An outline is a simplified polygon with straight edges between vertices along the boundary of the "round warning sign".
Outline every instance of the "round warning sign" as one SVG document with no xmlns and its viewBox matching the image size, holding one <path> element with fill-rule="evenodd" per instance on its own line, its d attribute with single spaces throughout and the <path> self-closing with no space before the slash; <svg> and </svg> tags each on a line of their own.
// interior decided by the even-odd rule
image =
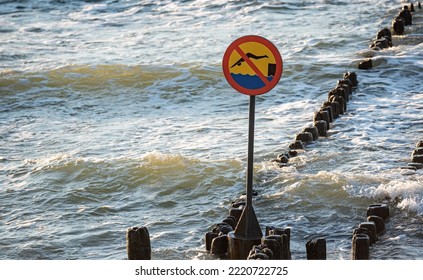
<svg viewBox="0 0 423 280">
<path fill-rule="evenodd" d="M 252 95 L 258 95 L 266 93 L 276 86 L 279 81 L 283 71 L 283 63 L 282 58 L 277 48 L 269 41 L 261 36 L 249 35 L 237 39 L 228 46 L 223 58 L 222 65 L 225 78 L 232 87 L 243 94 Z"/>
</svg>

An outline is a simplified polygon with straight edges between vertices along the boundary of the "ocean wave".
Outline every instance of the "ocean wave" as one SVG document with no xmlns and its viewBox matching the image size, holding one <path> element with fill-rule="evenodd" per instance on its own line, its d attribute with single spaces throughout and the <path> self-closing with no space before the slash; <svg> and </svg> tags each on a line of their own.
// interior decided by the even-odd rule
<svg viewBox="0 0 423 280">
<path fill-rule="evenodd" d="M 399 172 L 397 174 L 391 173 L 391 179 L 388 174 L 375 176 L 376 180 L 369 184 L 370 182 L 361 186 L 356 184 L 354 185 L 345 185 L 344 188 L 352 197 L 362 197 L 375 199 L 377 201 L 391 201 L 393 205 L 400 209 L 415 213 L 422 216 L 423 214 L 423 198 L 422 175 L 414 173 L 412 174 L 416 177 L 413 180 L 402 178 L 403 174 Z"/>
<path fill-rule="evenodd" d="M 35 90 L 42 91 L 46 91 L 53 89 L 67 88 L 76 91 L 88 91 L 92 93 L 100 91 L 109 90 L 110 94 L 114 94 L 117 88 L 121 91 L 125 89 L 146 89 L 152 86 L 163 87 L 162 83 L 170 90 L 174 89 L 179 86 L 182 82 L 192 82 L 204 87 L 215 83 L 217 79 L 221 79 L 220 73 L 215 67 L 196 65 L 166 65 L 162 66 L 146 65 L 135 66 L 115 64 L 109 65 L 72 65 L 48 70 L 44 70 L 37 72 L 27 72 L 6 70 L 0 73 L 0 83 L 1 95 L 12 95 L 19 92 Z M 60 94 L 61 90 L 56 92 Z"/>
<path fill-rule="evenodd" d="M 403 210 L 407 210 L 418 214 L 423 216 L 423 187 L 422 182 L 423 176 L 420 176 L 420 180 L 415 181 L 407 180 L 394 180 L 388 183 L 379 185 L 374 191 L 374 196 L 385 196 L 397 201 L 397 207 Z"/>
<path fill-rule="evenodd" d="M 90 156 L 86 157 L 68 154 L 58 154 L 36 159 L 28 159 L 24 161 L 24 165 L 31 170 L 30 172 L 31 176 L 43 176 L 47 179 L 51 176 L 52 179 L 64 185 L 80 182 L 84 182 L 89 185 L 93 182 L 104 182 L 104 186 L 114 183 L 126 186 L 129 188 L 135 188 L 149 185 L 154 186 L 164 181 L 186 181 L 194 180 L 193 188 L 198 184 L 212 187 L 215 182 L 235 184 L 236 176 L 231 179 L 228 179 L 235 174 L 241 172 L 241 163 L 238 159 L 215 160 L 199 159 L 176 154 L 166 154 L 156 151 L 148 152 L 141 156 L 132 157 L 128 156 L 110 158 L 94 157 Z M 189 187 L 191 184 L 182 184 L 175 187 Z M 212 181 L 209 181 L 209 175 L 213 175 Z"/>
</svg>

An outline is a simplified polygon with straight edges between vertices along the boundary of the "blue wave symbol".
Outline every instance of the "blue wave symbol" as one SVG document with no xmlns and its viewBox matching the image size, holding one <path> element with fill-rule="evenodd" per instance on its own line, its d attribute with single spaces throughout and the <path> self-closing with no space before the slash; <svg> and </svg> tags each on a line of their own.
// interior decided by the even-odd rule
<svg viewBox="0 0 423 280">
<path fill-rule="evenodd" d="M 257 75 L 253 75 L 235 74 L 231 73 L 232 78 L 241 86 L 245 88 L 253 90 L 262 88 L 266 85 L 265 84 Z M 265 77 L 270 81 L 274 78 L 272 76 Z"/>
</svg>

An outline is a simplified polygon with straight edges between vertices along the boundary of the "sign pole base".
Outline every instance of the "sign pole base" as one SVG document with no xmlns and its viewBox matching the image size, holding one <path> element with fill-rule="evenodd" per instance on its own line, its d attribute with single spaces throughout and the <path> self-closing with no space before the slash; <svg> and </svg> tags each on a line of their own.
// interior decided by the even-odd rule
<svg viewBox="0 0 423 280">
<path fill-rule="evenodd" d="M 246 260 L 248 257 L 249 253 L 253 247 L 253 246 L 262 244 L 261 243 L 261 238 L 255 237 L 257 238 L 248 238 L 244 236 L 242 236 L 236 235 L 233 231 L 228 233 L 228 255 L 229 259 L 234 260 Z"/>
<path fill-rule="evenodd" d="M 228 257 L 233 260 L 240 259 L 246 260 L 253 246 L 261 244 L 261 240 L 263 235 L 257 219 L 256 215 L 252 206 L 247 204 L 243 211 L 238 223 L 234 231 L 228 233 Z"/>
</svg>

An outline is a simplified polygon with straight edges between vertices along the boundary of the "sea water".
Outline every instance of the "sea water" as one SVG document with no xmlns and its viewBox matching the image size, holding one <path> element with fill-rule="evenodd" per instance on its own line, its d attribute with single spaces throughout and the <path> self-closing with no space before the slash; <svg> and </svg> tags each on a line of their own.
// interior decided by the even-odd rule
<svg viewBox="0 0 423 280">
<path fill-rule="evenodd" d="M 154 259 L 214 259 L 205 249 L 203 237 L 206 232 L 227 216 L 230 203 L 245 191 L 249 97 L 235 91 L 225 80 L 221 66 L 223 54 L 230 43 L 243 35 L 259 35 L 272 41 L 283 57 L 283 76 L 272 92 L 256 97 L 254 188 L 258 193 L 253 202 L 260 226 L 291 227 L 291 247 L 293 259 L 305 259 L 305 243 L 313 237 L 326 237 L 328 259 L 350 259 L 352 230 L 365 220 L 367 207 L 375 202 L 388 201 L 391 213 L 386 232 L 371 250 L 371 257 L 377 259 L 423 259 L 423 171 L 400 169 L 411 161 L 410 154 L 423 134 L 423 86 L 421 80 L 423 53 L 420 24 L 405 28 L 407 32 L 417 34 L 414 40 L 396 36 L 393 48 L 371 52 L 368 46 L 380 28 L 388 27 L 405 2 L 392 0 L 236 1 L 203 0 L 191 1 L 110 1 L 68 1 L 64 0 L 14 1 L 1 0 L 0 10 L 0 259 L 126 259 L 125 231 L 131 226 L 147 226 L 151 235 Z M 356 71 L 359 82 L 348 105 L 347 112 L 334 122 L 327 136 L 309 145 L 283 169 L 271 161 L 286 150 L 299 131 L 312 124 L 313 114 L 327 98 L 329 92 L 346 71 Z M 371 71 L 357 70 L 357 63 L 372 56 L 375 67 Z M 422 11 L 417 9 L 414 22 L 422 21 Z"/>
</svg>

